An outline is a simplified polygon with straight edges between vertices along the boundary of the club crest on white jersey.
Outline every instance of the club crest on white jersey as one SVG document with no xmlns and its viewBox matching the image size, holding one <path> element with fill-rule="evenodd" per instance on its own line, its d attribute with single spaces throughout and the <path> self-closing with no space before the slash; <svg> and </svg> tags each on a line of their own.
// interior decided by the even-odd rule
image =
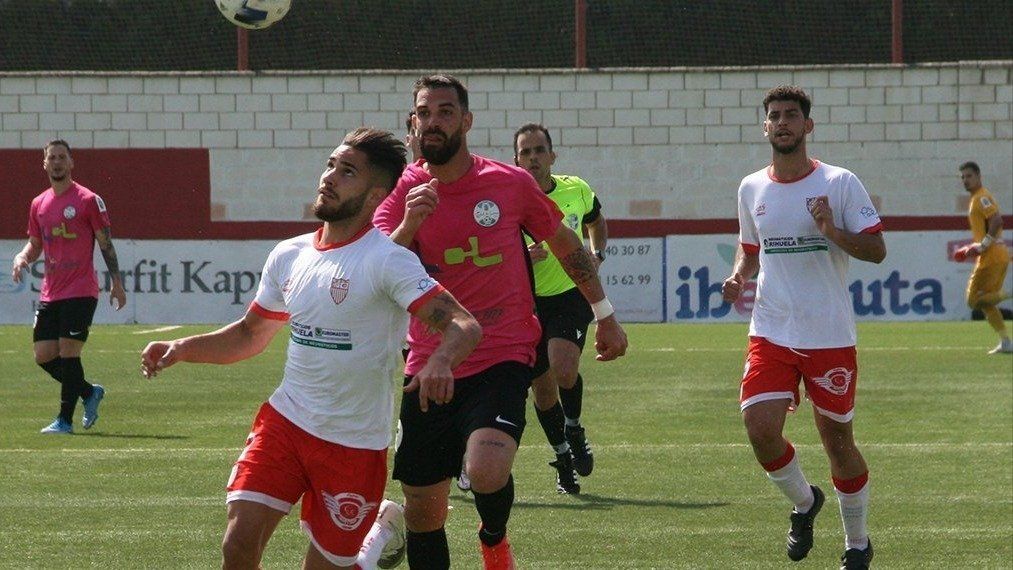
<svg viewBox="0 0 1013 570">
<path fill-rule="evenodd" d="M 359 526 L 370 512 L 377 507 L 378 503 L 367 503 L 362 495 L 348 492 L 331 495 L 325 491 L 320 492 L 331 519 L 333 523 L 341 529 L 347 531 L 353 530 Z"/>
<path fill-rule="evenodd" d="M 349 291 L 350 282 L 348 279 L 340 278 L 332 278 L 330 288 L 330 294 L 332 299 L 336 305 L 341 304 L 346 297 Z"/>
<path fill-rule="evenodd" d="M 500 217 L 500 210 L 497 204 L 490 200 L 482 200 L 476 204 L 473 213 L 475 221 L 480 225 L 484 227 L 490 227 L 497 223 Z"/>
<path fill-rule="evenodd" d="M 848 369 L 843 367 L 837 367 L 827 371 L 823 376 L 819 377 L 813 378 L 813 382 L 820 387 L 829 392 L 836 395 L 843 395 L 847 393 L 849 386 L 854 375 L 854 371 Z"/>
</svg>

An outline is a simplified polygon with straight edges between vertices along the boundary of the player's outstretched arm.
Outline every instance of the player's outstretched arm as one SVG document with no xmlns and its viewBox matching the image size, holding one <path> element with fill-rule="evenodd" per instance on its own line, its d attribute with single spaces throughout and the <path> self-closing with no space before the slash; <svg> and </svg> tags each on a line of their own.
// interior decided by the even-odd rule
<svg viewBox="0 0 1013 570">
<path fill-rule="evenodd" d="M 576 234 L 560 222 L 555 234 L 546 240 L 550 249 L 560 262 L 564 270 L 577 286 L 585 298 L 592 306 L 596 318 L 595 345 L 597 353 L 596 359 L 600 361 L 613 360 L 624 355 L 628 346 L 628 342 L 625 332 L 614 315 L 614 310 L 606 297 L 597 272 L 596 265 Z"/>
<path fill-rule="evenodd" d="M 442 338 L 438 347 L 404 390 L 410 392 L 419 389 L 420 407 L 423 412 L 427 411 L 429 402 L 444 404 L 453 400 L 454 380 L 452 370 L 466 358 L 478 344 L 482 336 L 481 326 L 469 312 L 447 291 L 442 291 L 430 299 L 415 311 L 414 315 L 433 329 L 441 332 Z"/>
<path fill-rule="evenodd" d="M 29 265 L 37 259 L 42 254 L 42 247 L 41 240 L 35 237 L 31 237 L 20 252 L 13 257 L 12 264 L 11 275 L 14 283 L 19 283 L 22 277 L 21 275 L 22 271 L 28 269 Z"/>
<path fill-rule="evenodd" d="M 141 372 L 147 378 L 154 377 L 162 370 L 178 362 L 227 364 L 253 357 L 263 351 L 277 332 L 285 325 L 285 321 L 265 318 L 249 310 L 243 318 L 212 332 L 170 341 L 157 341 L 149 343 L 142 353 Z"/>
</svg>

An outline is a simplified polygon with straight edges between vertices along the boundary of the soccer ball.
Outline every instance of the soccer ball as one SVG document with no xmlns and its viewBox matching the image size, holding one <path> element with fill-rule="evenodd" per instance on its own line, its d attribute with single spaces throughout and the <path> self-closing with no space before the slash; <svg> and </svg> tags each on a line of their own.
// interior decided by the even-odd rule
<svg viewBox="0 0 1013 570">
<path fill-rule="evenodd" d="M 217 7 L 224 16 L 235 25 L 249 29 L 264 29 L 274 24 L 283 18 L 289 10 L 291 5 L 291 0 L 214 0 Z"/>
</svg>

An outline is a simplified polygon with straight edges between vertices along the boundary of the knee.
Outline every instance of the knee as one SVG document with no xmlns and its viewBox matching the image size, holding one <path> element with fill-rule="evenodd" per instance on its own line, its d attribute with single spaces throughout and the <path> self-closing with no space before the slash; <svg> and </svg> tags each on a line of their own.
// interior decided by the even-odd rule
<svg viewBox="0 0 1013 570">
<path fill-rule="evenodd" d="M 855 454 L 857 450 L 851 430 L 844 430 L 824 429 L 821 433 L 821 437 L 827 454 L 834 458 L 845 459 Z"/>
<path fill-rule="evenodd" d="M 423 493 L 404 489 L 405 501 L 405 518 L 408 529 L 414 532 L 429 532 L 437 530 L 444 526 L 447 514 L 447 497 L 427 493 Z"/>
<path fill-rule="evenodd" d="M 764 423 L 746 421 L 745 424 L 747 435 L 752 446 L 756 449 L 766 449 L 780 445 L 783 439 L 781 431 L 774 426 Z"/>
<path fill-rule="evenodd" d="M 552 407 L 558 399 L 556 386 L 548 372 L 535 379 L 532 385 L 532 390 L 536 407 L 540 410 L 546 410 Z"/>
<path fill-rule="evenodd" d="M 578 367 L 576 363 L 566 363 L 558 366 L 554 372 L 557 385 L 564 389 L 570 389 L 574 387 L 578 374 Z"/>
<path fill-rule="evenodd" d="M 41 365 L 49 362 L 59 357 L 60 355 L 58 350 L 54 349 L 36 347 L 34 354 L 36 364 Z"/>
<path fill-rule="evenodd" d="M 226 532 L 222 542 L 223 568 L 227 569 L 240 568 L 254 568 L 258 566 L 260 561 L 262 547 L 257 541 L 234 532 Z"/>
<path fill-rule="evenodd" d="M 508 482 L 510 475 L 509 469 L 498 468 L 496 465 L 484 465 L 480 466 L 469 466 L 468 474 L 471 482 L 472 489 L 476 492 L 486 494 L 493 493 L 503 488 Z"/>
</svg>

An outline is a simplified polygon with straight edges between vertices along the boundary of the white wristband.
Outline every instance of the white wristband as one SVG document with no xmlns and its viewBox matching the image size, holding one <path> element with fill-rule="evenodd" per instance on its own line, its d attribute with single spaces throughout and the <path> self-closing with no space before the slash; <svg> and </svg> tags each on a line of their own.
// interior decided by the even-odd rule
<svg viewBox="0 0 1013 570">
<path fill-rule="evenodd" d="M 984 238 L 980 241 L 980 248 L 982 251 L 990 247 L 995 240 L 990 234 L 986 234 Z"/>
<path fill-rule="evenodd" d="M 596 321 L 600 321 L 614 314 L 614 308 L 606 296 L 601 301 L 591 304 L 592 311 Z"/>
</svg>

